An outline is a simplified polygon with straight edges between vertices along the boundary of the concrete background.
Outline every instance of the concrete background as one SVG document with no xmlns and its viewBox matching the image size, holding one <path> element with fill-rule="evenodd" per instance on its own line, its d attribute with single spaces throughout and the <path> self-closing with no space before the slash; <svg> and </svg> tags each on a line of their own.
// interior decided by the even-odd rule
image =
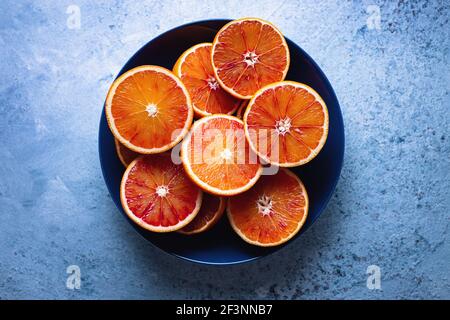
<svg viewBox="0 0 450 320">
<path fill-rule="evenodd" d="M 393 299 L 450 298 L 450 248 L 449 233 L 450 191 L 449 6 L 448 1 L 270 1 L 24 1 L 0 1 L 0 299 L 168 298 Z M 269 19 L 313 57 L 328 76 L 340 101 L 345 121 L 347 142 L 344 168 L 337 190 L 324 214 L 309 231 L 291 246 L 266 259 L 244 265 L 218 268 L 196 265 L 162 254 L 139 236 L 115 208 L 101 176 L 97 147 L 98 122 L 106 92 L 115 75 L 130 56 L 148 40 L 167 30 L 184 23 L 209 18 L 229 18 L 255 16 Z M 66 289 L 66 267 L 77 264 L 81 270 L 81 289 Z M 381 290 L 369 290 L 366 286 L 368 265 L 378 265 L 381 271 Z M 79 29 L 72 18 L 77 7 L 81 10 Z"/>
</svg>

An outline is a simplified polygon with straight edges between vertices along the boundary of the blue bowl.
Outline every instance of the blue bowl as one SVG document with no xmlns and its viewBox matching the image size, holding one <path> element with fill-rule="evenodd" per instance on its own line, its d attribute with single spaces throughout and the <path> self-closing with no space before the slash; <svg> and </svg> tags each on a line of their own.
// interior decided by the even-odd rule
<svg viewBox="0 0 450 320">
<path fill-rule="evenodd" d="M 206 264 L 235 264 L 250 261 L 267 255 L 280 249 L 285 245 L 269 248 L 265 248 L 249 245 L 236 235 L 225 216 L 215 227 L 205 233 L 193 236 L 185 236 L 177 233 L 159 234 L 150 232 L 141 228 L 133 223 L 124 212 L 121 205 L 119 192 L 121 179 L 125 169 L 116 154 L 113 135 L 109 130 L 104 110 L 101 116 L 99 131 L 99 154 L 103 176 L 112 198 L 119 210 L 124 216 L 143 237 L 165 252 L 190 261 Z M 315 89 L 321 96 L 327 105 L 329 113 L 329 132 L 327 142 L 317 157 L 306 165 L 292 169 L 301 179 L 304 183 L 310 199 L 309 215 L 302 229 L 290 243 L 303 234 L 321 214 L 328 202 L 335 188 L 339 178 L 343 162 L 344 148 L 344 128 L 342 116 L 337 98 L 327 78 L 311 57 L 292 41 L 286 38 L 290 51 L 291 63 L 287 79 L 304 83 Z M 217 31 L 230 20 L 207 20 L 184 25 L 171 30 L 150 41 L 135 54 L 131 58 L 120 71 L 119 75 L 137 66 L 150 64 L 162 66 L 171 69 L 179 56 L 186 50 L 196 44 L 204 42 L 212 42 Z"/>
</svg>

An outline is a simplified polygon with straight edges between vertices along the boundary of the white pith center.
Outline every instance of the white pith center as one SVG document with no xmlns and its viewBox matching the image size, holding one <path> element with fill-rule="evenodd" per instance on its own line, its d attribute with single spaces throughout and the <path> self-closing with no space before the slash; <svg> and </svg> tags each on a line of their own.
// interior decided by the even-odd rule
<svg viewBox="0 0 450 320">
<path fill-rule="evenodd" d="M 291 123 L 291 119 L 287 117 L 286 118 L 279 120 L 276 121 L 275 128 L 278 134 L 283 136 L 290 131 Z"/>
<path fill-rule="evenodd" d="M 243 60 L 247 65 L 248 66 L 254 66 L 258 61 L 258 56 L 255 52 L 251 51 L 247 51 L 243 56 Z"/>
<path fill-rule="evenodd" d="M 262 195 L 257 201 L 258 212 L 264 216 L 270 215 L 272 211 L 272 202 L 271 198 L 265 195 Z"/>
<path fill-rule="evenodd" d="M 232 155 L 231 151 L 227 148 L 225 148 L 222 152 L 221 150 L 220 157 L 225 160 L 230 160 L 232 156 Z"/>
<path fill-rule="evenodd" d="M 215 90 L 217 90 L 219 86 L 218 82 L 217 82 L 216 78 L 211 76 L 211 77 L 207 79 L 207 83 L 210 89 Z"/>
<path fill-rule="evenodd" d="M 165 197 L 169 192 L 169 188 L 167 186 L 163 185 L 162 186 L 158 186 L 156 189 L 156 192 L 159 197 Z"/>
<path fill-rule="evenodd" d="M 155 117 L 158 111 L 157 106 L 155 104 L 151 103 L 148 106 L 147 104 L 146 110 L 149 116 L 151 117 Z"/>
</svg>

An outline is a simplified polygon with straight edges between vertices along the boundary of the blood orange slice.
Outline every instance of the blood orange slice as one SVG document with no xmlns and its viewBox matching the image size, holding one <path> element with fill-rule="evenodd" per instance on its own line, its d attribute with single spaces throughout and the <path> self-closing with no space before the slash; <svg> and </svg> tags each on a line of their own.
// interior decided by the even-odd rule
<svg viewBox="0 0 450 320">
<path fill-rule="evenodd" d="M 115 145 L 117 154 L 119 159 L 126 168 L 135 158 L 137 158 L 140 154 L 133 151 L 129 149 L 124 146 L 116 139 L 115 140 Z"/>
<path fill-rule="evenodd" d="M 213 114 L 231 114 L 235 112 L 239 104 L 240 100 L 234 97 L 221 88 L 215 77 L 211 61 L 211 53 L 212 43 L 202 43 L 192 47 L 186 51 L 180 56 L 173 69 L 174 73 L 180 78 L 185 85 L 191 97 L 194 111 L 200 117 Z"/>
<path fill-rule="evenodd" d="M 200 210 L 196 217 L 186 226 L 178 232 L 189 235 L 198 233 L 203 232 L 211 228 L 219 221 L 223 214 L 226 204 L 224 198 L 211 195 L 205 192 L 203 195 L 202 205 Z"/>
<path fill-rule="evenodd" d="M 272 164 L 284 167 L 290 167 L 305 164 L 314 158 L 321 150 L 327 139 L 329 120 L 327 107 L 317 92 L 305 84 L 289 81 L 284 81 L 269 85 L 258 91 L 250 101 L 244 116 L 246 136 L 252 149 L 263 159 Z"/>
<path fill-rule="evenodd" d="M 289 68 L 290 59 L 288 46 L 281 32 L 274 26 L 268 22 L 255 18 L 245 18 L 232 21 L 224 26 L 217 34 L 214 40 L 212 50 L 212 63 L 216 77 L 222 87 L 231 94 L 242 99 L 249 99 L 255 94 L 258 89 L 268 84 L 284 80 Z"/>
<path fill-rule="evenodd" d="M 249 243 L 260 246 L 275 246 L 284 243 L 293 237 L 302 227 L 307 217 L 309 204 L 306 189 L 298 177 L 293 173 L 287 169 L 281 168 L 275 176 L 262 176 L 252 189 L 242 194 L 229 198 L 228 202 L 227 213 L 231 224 L 233 228 L 242 239 Z"/>
<path fill-rule="evenodd" d="M 181 149 L 181 158 L 187 174 L 195 183 L 203 189 L 209 192 L 217 195 L 228 196 L 237 194 L 247 190 L 255 184 L 262 172 L 262 168 L 255 154 L 251 151 L 245 138 L 243 121 L 235 117 L 226 115 L 211 115 L 203 118 L 195 122 L 190 133 L 183 141 Z"/>
<path fill-rule="evenodd" d="M 176 165 L 172 162 L 170 154 L 165 153 L 161 154 L 141 156 L 132 162 L 128 167 L 124 174 L 121 184 L 120 194 L 123 208 L 127 215 L 138 225 L 148 230 L 158 232 L 168 232 L 178 230 L 185 226 L 194 219 L 200 209 L 202 200 L 202 192 L 185 174 L 182 165 Z"/>
<path fill-rule="evenodd" d="M 181 80 L 168 70 L 157 66 L 140 66 L 125 73 L 115 80 L 108 93 L 105 105 L 106 116 L 111 130 L 116 139 L 126 147 L 136 152 L 145 154 L 158 153 L 168 150 L 179 142 L 189 130 L 193 119 L 193 111 L 189 95 Z"/>
</svg>

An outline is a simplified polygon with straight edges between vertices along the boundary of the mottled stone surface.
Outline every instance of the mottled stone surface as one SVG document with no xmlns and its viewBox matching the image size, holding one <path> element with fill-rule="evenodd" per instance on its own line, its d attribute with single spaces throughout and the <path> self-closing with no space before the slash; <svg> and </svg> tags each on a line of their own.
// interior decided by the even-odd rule
<svg viewBox="0 0 450 320">
<path fill-rule="evenodd" d="M 450 121 L 449 75 L 450 9 L 448 1 L 322 1 L 225 1 L 71 1 L 4 1 L 0 2 L 0 237 L 0 298 L 69 298 L 232 298 L 345 299 L 450 298 L 450 243 L 449 239 L 450 189 Z M 97 147 L 98 122 L 108 86 L 125 61 L 146 42 L 164 31 L 184 23 L 209 18 L 230 18 L 242 16 L 257 16 L 271 20 L 290 38 L 299 44 L 317 61 L 329 78 L 341 103 L 346 129 L 346 148 L 345 163 L 337 190 L 323 215 L 307 233 L 286 249 L 259 261 L 233 267 L 210 267 L 188 263 L 163 254 L 141 238 L 115 208 L 101 176 Z M 72 264 L 81 267 L 81 290 L 66 289 L 66 268 Z M 370 264 L 381 267 L 381 290 L 368 290 L 366 270 Z M 80 29 L 72 21 L 69 5 L 79 6 L 81 15 Z M 377 8 L 382 20 L 377 24 Z"/>
</svg>

